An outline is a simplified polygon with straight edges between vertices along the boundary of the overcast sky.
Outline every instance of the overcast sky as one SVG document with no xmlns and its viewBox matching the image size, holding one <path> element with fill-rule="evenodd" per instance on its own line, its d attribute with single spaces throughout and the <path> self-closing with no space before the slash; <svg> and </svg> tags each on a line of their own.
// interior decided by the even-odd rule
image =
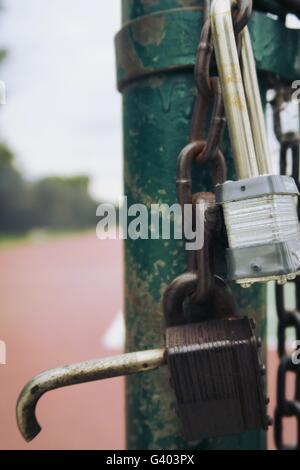
<svg viewBox="0 0 300 470">
<path fill-rule="evenodd" d="M 102 199 L 116 199 L 122 192 L 122 147 L 121 124 L 121 98 L 116 90 L 114 36 L 120 27 L 120 0 L 104 2 L 97 0 L 3 0 L 4 10 L 0 18 L 0 45 L 8 48 L 9 54 L 7 61 L 0 67 L 0 79 L 5 81 L 7 88 L 7 104 L 0 109 L 0 134 L 16 153 L 18 164 L 29 180 L 50 174 L 66 175 L 84 173 L 92 177 L 92 193 Z"/>
<path fill-rule="evenodd" d="M 8 59 L 0 68 L 0 79 L 5 81 L 7 88 L 7 104 L 0 108 L 0 137 L 5 139 L 15 152 L 18 164 L 29 180 L 51 174 L 70 175 L 81 173 L 91 176 L 91 191 L 99 199 L 116 200 L 122 192 L 122 142 L 121 119 L 121 97 L 116 90 L 114 36 L 120 27 L 120 0 L 3 0 L 4 10 L 0 17 L 0 45 L 8 48 Z M 278 147 L 274 139 L 270 139 L 272 154 L 275 158 Z M 292 17 L 289 23 L 294 27 L 300 26 Z"/>
</svg>

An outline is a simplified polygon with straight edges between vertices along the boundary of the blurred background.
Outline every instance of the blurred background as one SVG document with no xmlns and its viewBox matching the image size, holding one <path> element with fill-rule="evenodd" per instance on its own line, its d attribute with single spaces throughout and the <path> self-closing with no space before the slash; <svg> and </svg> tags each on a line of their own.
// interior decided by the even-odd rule
<svg viewBox="0 0 300 470">
<path fill-rule="evenodd" d="M 19 392 L 29 378 L 44 370 L 60 365 L 120 353 L 124 344 L 122 265 L 122 243 L 116 240 L 99 241 L 96 237 L 96 208 L 99 202 L 117 202 L 122 193 L 121 96 L 116 92 L 114 37 L 120 26 L 120 0 L 104 2 L 93 0 L 2 0 L 0 15 L 0 79 L 6 86 L 6 103 L 0 106 L 0 337 L 6 344 L 7 352 L 6 365 L 0 365 L 0 449 L 123 449 L 125 445 L 124 381 L 120 379 L 76 387 L 52 393 L 39 405 L 38 416 L 45 430 L 32 444 L 25 444 L 19 434 L 15 422 L 15 405 Z M 272 407 L 275 399 L 276 325 L 274 313 L 274 294 L 271 286 L 269 290 L 269 378 Z M 275 158 L 278 147 L 271 134 L 272 152 Z M 268 445 L 273 446 L 271 432 Z"/>
</svg>

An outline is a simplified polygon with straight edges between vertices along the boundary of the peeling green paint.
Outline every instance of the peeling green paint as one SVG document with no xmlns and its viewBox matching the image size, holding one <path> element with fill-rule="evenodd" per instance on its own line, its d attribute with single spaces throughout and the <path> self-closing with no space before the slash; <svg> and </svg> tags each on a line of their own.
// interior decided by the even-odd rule
<svg viewBox="0 0 300 470">
<path fill-rule="evenodd" d="M 141 0 L 141 4 L 143 5 L 145 11 L 149 11 L 149 9 L 155 6 L 158 6 L 160 1 L 161 0 Z"/>
<path fill-rule="evenodd" d="M 147 16 L 143 22 L 136 22 L 132 24 L 132 37 L 135 42 L 143 46 L 149 46 L 154 45 L 159 46 L 164 38 L 166 34 L 165 23 L 165 17 L 160 15 Z"/>
</svg>

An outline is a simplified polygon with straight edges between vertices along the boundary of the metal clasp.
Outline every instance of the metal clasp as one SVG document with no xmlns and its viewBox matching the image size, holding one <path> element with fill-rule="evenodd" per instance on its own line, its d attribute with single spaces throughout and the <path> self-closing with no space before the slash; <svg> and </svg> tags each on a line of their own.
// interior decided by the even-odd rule
<svg viewBox="0 0 300 470">
<path fill-rule="evenodd" d="M 33 378 L 24 388 L 19 397 L 16 410 L 18 427 L 22 435 L 27 442 L 32 441 L 41 431 L 41 427 L 38 422 L 36 416 L 36 408 L 38 403 L 42 396 L 51 391 L 69 386 L 107 379 L 122 376 L 152 371 L 167 363 L 166 362 L 166 353 L 165 349 L 156 349 L 152 350 L 125 354 L 118 356 L 84 362 L 47 371 Z"/>
<path fill-rule="evenodd" d="M 239 54 L 232 18 L 230 14 L 231 7 L 239 3 L 233 0 L 213 0 L 211 11 L 212 34 L 222 89 L 227 118 L 238 177 L 242 179 L 272 173 L 272 165 L 267 140 L 266 131 L 252 47 L 247 26 L 241 32 L 241 55 L 243 72 L 240 65 Z"/>
</svg>

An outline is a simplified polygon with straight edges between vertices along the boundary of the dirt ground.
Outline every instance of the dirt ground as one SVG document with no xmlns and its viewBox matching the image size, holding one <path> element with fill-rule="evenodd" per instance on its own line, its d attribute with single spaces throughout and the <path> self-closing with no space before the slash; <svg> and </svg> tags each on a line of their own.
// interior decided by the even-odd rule
<svg viewBox="0 0 300 470">
<path fill-rule="evenodd" d="M 0 249 L 0 340 L 5 341 L 7 349 L 7 365 L 0 367 L 0 450 L 22 449 L 41 450 L 80 449 L 125 449 L 124 379 L 118 379 L 78 386 L 54 392 L 42 399 L 38 409 L 38 417 L 44 432 L 31 444 L 26 444 L 19 435 L 15 420 L 15 405 L 18 394 L 28 379 L 44 370 L 60 365 L 117 354 L 121 348 L 104 341 L 107 332 L 122 309 L 122 247 L 120 241 L 98 241 L 94 234 L 84 234 L 66 238 Z M 272 409 L 275 399 L 275 378 L 276 354 L 269 352 L 269 378 Z M 294 428 L 290 422 L 286 432 L 287 439 Z M 268 446 L 273 447 L 271 433 Z"/>
</svg>

